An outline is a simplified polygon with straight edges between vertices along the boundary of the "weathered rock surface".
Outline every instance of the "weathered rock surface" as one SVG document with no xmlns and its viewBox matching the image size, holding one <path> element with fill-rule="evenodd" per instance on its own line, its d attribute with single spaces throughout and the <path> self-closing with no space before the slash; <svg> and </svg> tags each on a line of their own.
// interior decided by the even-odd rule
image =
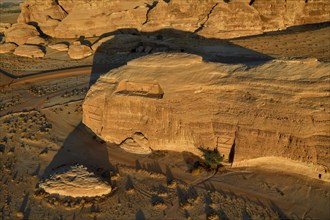
<svg viewBox="0 0 330 220">
<path fill-rule="evenodd" d="M 26 42 L 26 44 L 34 44 L 36 45 L 43 44 L 43 45 L 47 43 L 46 39 L 43 38 L 39 36 L 35 36 L 28 38 Z"/>
<path fill-rule="evenodd" d="M 11 24 L 9 23 L 0 23 L 0 33 L 4 33 L 5 31 L 11 27 Z"/>
<path fill-rule="evenodd" d="M 80 45 L 72 44 L 74 45 L 70 45 L 68 52 L 69 57 L 72 59 L 82 59 L 89 56 L 93 54 L 93 52 L 91 48 L 86 45 Z"/>
<path fill-rule="evenodd" d="M 15 43 L 19 45 L 25 44 L 30 37 L 32 37 L 39 36 L 39 32 L 37 30 L 34 26 L 22 23 L 18 23 L 13 25 L 12 26 L 12 27 L 6 30 L 4 34 L 5 34 L 5 38 L 6 42 L 11 42 Z"/>
<path fill-rule="evenodd" d="M 219 149 L 229 161 L 237 162 L 249 159 L 270 156 L 282 157 L 323 166 L 330 168 L 329 158 L 330 126 L 329 115 L 330 103 L 328 90 L 330 65 L 321 63 L 316 60 L 281 61 L 276 60 L 253 68 L 248 68 L 242 65 L 229 65 L 203 62 L 201 57 L 195 55 L 181 54 L 158 54 L 131 61 L 125 66 L 111 71 L 99 79 L 90 89 L 83 105 L 83 122 L 105 141 L 120 144 L 127 151 L 141 153 L 147 148 L 141 145 L 147 146 L 154 150 L 189 151 L 199 155 L 198 146 L 213 148 L 218 144 Z M 135 137 L 136 133 L 144 138 L 144 144 L 139 144 Z"/>
<path fill-rule="evenodd" d="M 20 56 L 32 58 L 41 58 L 45 56 L 45 53 L 40 46 L 34 45 L 20 45 L 15 49 L 14 54 Z"/>
<path fill-rule="evenodd" d="M 123 141 L 120 145 L 121 148 L 128 152 L 138 154 L 148 154 L 152 153 L 152 152 L 149 145 L 148 139 L 141 133 L 135 133 L 130 137 Z"/>
<path fill-rule="evenodd" d="M 131 28 L 148 32 L 167 28 L 198 33 L 200 35 L 207 37 L 228 38 L 258 34 L 269 31 L 282 30 L 291 26 L 315 23 L 326 22 L 330 21 L 330 3 L 326 0 L 315 0 L 311 1 L 299 0 L 292 1 L 282 0 L 232 0 L 228 1 L 208 0 L 174 0 L 168 1 L 138 0 L 112 1 L 82 0 L 59 1 L 51 0 L 44 1 L 38 0 L 26 0 L 21 4 L 22 12 L 18 20 L 20 22 L 37 22 L 43 32 L 53 37 L 62 38 L 76 38 L 80 36 L 90 37 L 97 36 L 120 29 Z"/>
<path fill-rule="evenodd" d="M 55 0 L 26 0 L 20 4 L 21 9 L 21 13 L 17 21 L 20 23 L 37 22 L 39 26 L 45 34 L 50 35 L 50 36 L 54 35 L 55 28 L 57 27 L 60 22 L 67 14 Z"/>
<path fill-rule="evenodd" d="M 77 165 L 69 167 L 62 167 L 54 174 L 48 179 L 43 182 L 39 184 L 39 187 L 43 189 L 50 194 L 57 194 L 61 196 L 80 197 L 93 197 L 106 195 L 110 193 L 112 189 L 110 185 L 93 174 L 95 173 L 90 172 L 84 167 L 80 165 L 81 166 Z"/>
<path fill-rule="evenodd" d="M 56 43 L 58 44 L 49 45 L 50 48 L 53 49 L 60 51 L 68 51 L 69 47 L 68 44 L 62 43 Z"/>
<path fill-rule="evenodd" d="M 17 45 L 13 43 L 3 43 L 5 44 L 0 44 L 0 53 L 8 53 L 15 50 L 17 47 Z"/>
</svg>

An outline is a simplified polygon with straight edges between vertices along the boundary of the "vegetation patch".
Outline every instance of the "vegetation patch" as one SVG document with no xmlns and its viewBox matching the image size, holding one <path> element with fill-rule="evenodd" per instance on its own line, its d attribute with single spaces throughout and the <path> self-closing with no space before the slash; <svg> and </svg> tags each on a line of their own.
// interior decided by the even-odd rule
<svg viewBox="0 0 330 220">
<path fill-rule="evenodd" d="M 203 153 L 203 159 L 199 161 L 197 161 L 194 165 L 193 171 L 200 168 L 201 167 L 209 171 L 217 170 L 221 167 L 223 166 L 221 162 L 223 161 L 223 157 L 217 148 L 216 148 L 212 150 L 207 148 L 201 147 L 197 148 Z"/>
</svg>

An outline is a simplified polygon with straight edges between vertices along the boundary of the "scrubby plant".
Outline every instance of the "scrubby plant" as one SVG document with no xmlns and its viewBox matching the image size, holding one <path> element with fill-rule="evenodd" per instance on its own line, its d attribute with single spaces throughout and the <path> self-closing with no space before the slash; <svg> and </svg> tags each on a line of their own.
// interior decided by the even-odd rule
<svg viewBox="0 0 330 220">
<path fill-rule="evenodd" d="M 215 148 L 212 150 L 206 148 L 200 147 L 199 149 L 203 154 L 203 158 L 202 165 L 209 169 L 214 170 L 212 169 L 217 169 L 222 166 L 221 162 L 223 161 L 223 157 L 220 153 L 217 148 Z"/>
</svg>

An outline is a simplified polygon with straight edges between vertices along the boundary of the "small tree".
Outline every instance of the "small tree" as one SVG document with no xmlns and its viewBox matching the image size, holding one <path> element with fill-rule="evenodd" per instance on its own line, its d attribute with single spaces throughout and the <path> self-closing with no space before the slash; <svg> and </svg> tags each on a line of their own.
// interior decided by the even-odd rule
<svg viewBox="0 0 330 220">
<path fill-rule="evenodd" d="M 203 148 L 204 147 L 200 147 L 199 150 L 201 150 L 203 154 L 203 162 L 205 166 L 209 169 L 216 169 L 221 166 L 222 166 L 221 162 L 223 161 L 223 158 L 217 148 L 216 148 L 212 150 Z"/>
</svg>

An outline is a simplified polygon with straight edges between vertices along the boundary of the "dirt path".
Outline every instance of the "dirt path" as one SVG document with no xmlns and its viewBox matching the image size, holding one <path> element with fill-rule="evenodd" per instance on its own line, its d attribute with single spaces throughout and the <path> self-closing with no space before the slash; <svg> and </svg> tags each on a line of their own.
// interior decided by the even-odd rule
<svg viewBox="0 0 330 220">
<path fill-rule="evenodd" d="M 91 67 L 79 67 L 79 68 L 60 70 L 56 70 L 46 73 L 35 74 L 35 75 L 23 77 L 16 79 L 15 78 L 11 84 L 10 82 L 10 86 L 16 86 L 28 83 L 32 83 L 38 81 L 38 82 L 42 81 L 67 77 L 70 77 L 80 75 L 91 74 Z"/>
</svg>

